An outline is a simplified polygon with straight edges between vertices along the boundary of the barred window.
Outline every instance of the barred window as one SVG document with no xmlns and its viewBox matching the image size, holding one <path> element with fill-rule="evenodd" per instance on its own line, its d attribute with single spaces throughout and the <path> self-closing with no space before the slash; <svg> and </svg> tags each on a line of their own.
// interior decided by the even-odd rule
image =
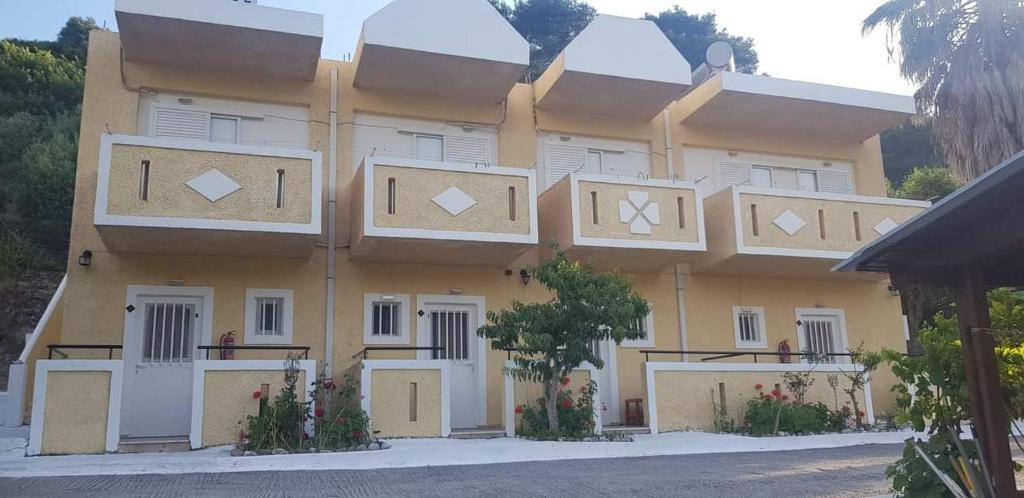
<svg viewBox="0 0 1024 498">
<path fill-rule="evenodd" d="M 765 327 L 764 312 L 763 308 L 759 307 L 733 307 L 736 348 L 767 348 L 767 341 Z"/>
<path fill-rule="evenodd" d="M 372 306 L 372 316 L 371 335 L 378 337 L 401 337 L 401 332 L 400 324 L 401 318 L 401 303 L 394 301 L 375 301 Z"/>
</svg>

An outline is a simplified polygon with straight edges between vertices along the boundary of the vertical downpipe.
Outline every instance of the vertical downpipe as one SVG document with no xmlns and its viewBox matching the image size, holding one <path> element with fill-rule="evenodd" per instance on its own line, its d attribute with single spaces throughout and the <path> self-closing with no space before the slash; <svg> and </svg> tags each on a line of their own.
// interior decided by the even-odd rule
<svg viewBox="0 0 1024 498">
<path fill-rule="evenodd" d="M 677 264 L 674 268 L 675 285 L 680 337 L 682 350 L 688 350 L 688 338 L 686 322 L 685 289 L 685 277 L 683 273 L 683 264 Z M 667 174 L 669 180 L 673 180 L 677 177 L 675 171 L 673 153 L 670 110 L 666 108 L 663 112 L 663 122 L 665 138 L 665 151 Z M 689 354 L 683 354 L 683 362 L 689 362 Z"/>
<path fill-rule="evenodd" d="M 338 69 L 331 69 L 330 76 L 329 148 L 328 160 L 329 164 L 327 234 L 328 232 L 327 248 L 326 297 L 324 371 L 326 376 L 332 377 L 334 338 L 335 306 L 336 260 L 336 246 L 337 180 L 337 137 L 338 93 Z"/>
</svg>

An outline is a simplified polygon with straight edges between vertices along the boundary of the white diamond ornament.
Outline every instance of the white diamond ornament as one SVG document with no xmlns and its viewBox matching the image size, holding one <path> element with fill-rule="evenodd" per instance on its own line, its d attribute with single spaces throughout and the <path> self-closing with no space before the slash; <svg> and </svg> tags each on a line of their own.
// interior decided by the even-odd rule
<svg viewBox="0 0 1024 498">
<path fill-rule="evenodd" d="M 637 209 L 632 205 L 630 201 L 626 200 L 619 200 L 619 218 L 621 223 L 630 223 L 633 218 L 637 213 Z"/>
<path fill-rule="evenodd" d="M 806 222 L 793 212 L 791 210 L 787 210 L 773 220 L 773 224 L 774 224 L 790 236 L 792 236 L 806 226 Z"/>
<path fill-rule="evenodd" d="M 630 202 L 639 209 L 647 203 L 649 199 L 649 193 L 642 191 L 627 191 L 627 197 Z"/>
<path fill-rule="evenodd" d="M 897 223 L 891 219 L 887 217 L 872 228 L 880 235 L 885 235 L 893 230 L 898 227 Z"/>
<path fill-rule="evenodd" d="M 443 192 L 432 198 L 433 202 L 448 212 L 453 216 L 457 216 L 475 205 L 477 201 L 460 189 L 453 186 Z"/>
<path fill-rule="evenodd" d="M 218 170 L 213 169 L 186 182 L 186 185 L 210 201 L 215 202 L 241 189 L 239 184 L 223 173 Z"/>
<path fill-rule="evenodd" d="M 619 218 L 621 223 L 628 223 L 630 226 L 630 233 L 649 235 L 652 233 L 652 225 L 656 225 L 660 224 L 660 216 L 659 203 L 655 202 L 650 202 L 649 193 L 641 191 L 629 191 L 627 194 L 627 200 L 619 200 Z"/>
<path fill-rule="evenodd" d="M 658 202 L 651 202 L 642 210 L 642 216 L 648 220 L 652 225 L 660 225 L 660 211 Z"/>
</svg>

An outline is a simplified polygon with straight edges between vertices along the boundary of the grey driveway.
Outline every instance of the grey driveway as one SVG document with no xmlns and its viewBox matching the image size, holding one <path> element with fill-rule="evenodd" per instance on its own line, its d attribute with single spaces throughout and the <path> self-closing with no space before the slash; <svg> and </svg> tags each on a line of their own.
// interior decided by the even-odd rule
<svg viewBox="0 0 1024 498">
<path fill-rule="evenodd" d="M 901 445 L 867 445 L 847 448 L 735 454 L 718 454 L 562 461 L 351 471 L 307 471 L 204 474 L 152 475 L 0 479 L 0 496 L 151 497 L 240 496 L 649 496 L 733 497 L 859 497 L 883 495 L 889 489 L 883 471 L 900 453 Z"/>
</svg>

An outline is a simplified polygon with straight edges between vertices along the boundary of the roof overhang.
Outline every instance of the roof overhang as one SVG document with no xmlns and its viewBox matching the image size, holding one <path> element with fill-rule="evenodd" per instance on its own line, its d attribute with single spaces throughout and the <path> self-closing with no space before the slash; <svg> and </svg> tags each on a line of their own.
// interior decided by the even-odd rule
<svg viewBox="0 0 1024 498">
<path fill-rule="evenodd" d="M 959 281 L 961 270 L 966 267 L 980 268 L 988 285 L 1024 285 L 1024 268 L 1018 256 L 1024 251 L 1024 205 L 1019 201 L 1024 189 L 1024 150 L 937 203 L 879 239 L 855 252 L 851 257 L 835 266 L 832 271 L 889 272 L 895 282 L 946 285 Z"/>
<path fill-rule="evenodd" d="M 630 119 L 649 120 L 660 112 L 688 88 L 692 80 L 690 65 L 653 22 L 605 15 L 599 15 L 573 39 L 536 82 L 538 108 L 549 110 L 604 115 Z"/>
<path fill-rule="evenodd" d="M 694 88 L 680 100 L 681 122 L 686 125 L 745 131 L 768 131 L 786 136 L 812 136 L 832 142 L 861 142 L 903 122 L 917 112 L 913 97 L 733 72 L 721 72 L 715 74 Z"/>
<path fill-rule="evenodd" d="M 529 64 L 529 45 L 501 15 L 485 0 L 395 0 L 368 18 L 364 23 L 355 59 L 356 64 L 355 87 L 424 95 L 470 102 L 497 103 L 504 99 Z"/>
<path fill-rule="evenodd" d="M 116 0 L 115 14 L 120 32 L 125 59 L 129 61 L 208 69 L 285 79 L 313 80 L 319 60 L 323 34 L 323 15 L 276 8 L 225 0 Z"/>
</svg>

